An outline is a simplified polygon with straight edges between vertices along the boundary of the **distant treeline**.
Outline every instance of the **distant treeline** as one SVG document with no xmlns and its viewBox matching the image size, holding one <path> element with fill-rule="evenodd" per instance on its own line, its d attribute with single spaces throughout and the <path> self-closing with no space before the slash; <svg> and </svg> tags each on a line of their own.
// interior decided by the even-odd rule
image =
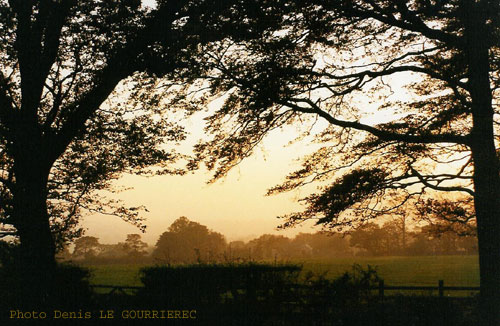
<svg viewBox="0 0 500 326">
<path fill-rule="evenodd" d="M 111 244 L 100 244 L 98 238 L 86 236 L 76 240 L 73 253 L 66 249 L 58 255 L 60 259 L 94 263 L 163 263 L 168 264 L 224 262 L 244 262 L 249 261 L 324 258 L 359 256 L 429 255 L 464 255 L 477 254 L 477 241 L 474 235 L 461 235 L 452 231 L 445 231 L 429 225 L 410 231 L 397 220 L 380 225 L 373 223 L 369 223 L 347 235 L 321 232 L 313 233 L 301 233 L 293 238 L 277 235 L 266 234 L 247 242 L 239 241 L 227 242 L 223 235 L 210 230 L 205 226 L 181 216 L 159 238 L 154 248 L 150 248 L 141 238 L 140 234 L 129 234 L 123 243 Z"/>
</svg>

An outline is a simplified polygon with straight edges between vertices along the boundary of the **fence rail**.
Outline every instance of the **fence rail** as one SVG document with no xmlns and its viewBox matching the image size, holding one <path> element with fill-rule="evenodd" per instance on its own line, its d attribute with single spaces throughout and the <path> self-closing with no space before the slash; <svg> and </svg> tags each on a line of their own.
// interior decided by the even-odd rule
<svg viewBox="0 0 500 326">
<path fill-rule="evenodd" d="M 107 285 L 90 285 L 91 290 L 92 289 L 110 289 L 110 292 L 106 293 L 108 295 L 121 293 L 119 294 L 128 294 L 126 290 L 138 291 L 144 288 L 145 287 L 139 286 L 127 286 Z"/>
<path fill-rule="evenodd" d="M 378 290 L 379 296 L 384 297 L 386 290 L 413 291 L 438 291 L 439 297 L 443 297 L 445 291 L 479 291 L 481 287 L 461 286 L 444 286 L 444 280 L 439 280 L 437 286 L 385 286 L 383 279 L 379 283 L 378 287 L 371 288 L 374 290 Z"/>
<path fill-rule="evenodd" d="M 466 286 L 444 286 L 444 280 L 439 280 L 437 286 L 390 286 L 386 285 L 382 279 L 377 287 L 372 287 L 371 290 L 378 290 L 379 297 L 385 297 L 385 291 L 437 291 L 439 297 L 443 297 L 445 291 L 478 291 L 481 289 L 478 287 Z M 106 294 L 110 295 L 116 293 L 124 294 L 128 294 L 126 290 L 133 291 L 138 291 L 144 288 L 143 286 L 129 286 L 107 285 L 102 285 L 98 284 L 89 286 L 93 289 L 108 289 L 112 290 Z"/>
</svg>

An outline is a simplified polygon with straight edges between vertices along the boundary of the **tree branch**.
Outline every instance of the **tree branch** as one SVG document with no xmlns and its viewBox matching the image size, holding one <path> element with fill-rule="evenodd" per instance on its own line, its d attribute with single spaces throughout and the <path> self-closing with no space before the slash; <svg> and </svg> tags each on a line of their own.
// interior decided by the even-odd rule
<svg viewBox="0 0 500 326">
<path fill-rule="evenodd" d="M 421 143 L 425 144 L 432 143 L 453 143 L 467 145 L 469 144 L 468 136 L 463 136 L 452 134 L 426 135 L 416 135 L 402 134 L 379 129 L 375 127 L 364 124 L 357 121 L 348 121 L 337 119 L 317 106 L 312 100 L 306 98 L 302 99 L 298 99 L 290 98 L 291 99 L 277 101 L 278 104 L 289 107 L 298 112 L 316 114 L 322 117 L 331 124 L 341 127 L 347 128 L 351 128 L 362 131 L 366 131 L 384 141 L 394 141 L 412 143 Z M 306 108 L 297 104 L 298 103 L 303 103 L 310 106 L 310 108 Z"/>
<path fill-rule="evenodd" d="M 472 196 L 475 196 L 475 192 L 473 190 L 459 186 L 449 187 L 434 185 L 428 182 L 427 180 L 428 178 L 424 176 L 417 171 L 412 167 L 410 165 L 410 169 L 412 173 L 412 175 L 416 176 L 423 185 L 434 190 L 449 192 L 465 192 Z"/>
</svg>

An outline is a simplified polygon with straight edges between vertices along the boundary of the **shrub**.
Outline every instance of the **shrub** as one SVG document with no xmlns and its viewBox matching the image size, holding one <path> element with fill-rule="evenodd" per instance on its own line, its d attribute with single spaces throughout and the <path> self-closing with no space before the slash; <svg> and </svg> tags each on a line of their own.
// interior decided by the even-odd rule
<svg viewBox="0 0 500 326">
<path fill-rule="evenodd" d="M 145 286 L 144 293 L 147 297 L 154 298 L 155 302 L 178 303 L 187 303 L 216 304 L 231 301 L 264 301 L 281 296 L 289 289 L 291 284 L 296 284 L 301 267 L 296 265 L 275 265 L 249 263 L 245 264 L 208 264 L 148 267 L 141 270 L 141 280 Z"/>
<path fill-rule="evenodd" d="M 282 303 L 286 301 L 294 290 L 302 267 L 295 265 L 275 265 L 251 263 L 243 264 L 208 264 L 148 267 L 141 270 L 141 279 L 145 286 L 140 294 L 142 303 L 146 306 L 173 307 L 184 309 L 195 309 L 199 311 L 200 320 L 212 324 L 261 325 L 266 321 L 282 313 Z"/>
<path fill-rule="evenodd" d="M 88 270 L 83 268 L 66 264 L 59 264 L 51 274 L 42 277 L 37 270 L 36 266 L 25 267 L 14 264 L 10 264 L 3 266 L 0 270 L 0 291 L 2 294 L 0 301 L 0 306 L 9 309 L 17 309 L 24 308 L 29 309 L 54 308 L 58 309 L 89 306 L 91 302 L 92 293 L 90 288 L 88 279 L 90 274 Z"/>
<path fill-rule="evenodd" d="M 309 315 L 314 315 L 319 320 L 336 320 L 336 323 L 343 324 L 345 323 L 350 324 L 356 319 L 362 318 L 369 306 L 377 302 L 377 297 L 372 294 L 372 289 L 377 286 L 380 280 L 375 269 L 368 265 L 364 270 L 360 265 L 354 264 L 351 271 L 346 272 L 338 278 L 332 280 L 326 279 L 324 275 L 319 275 L 309 274 L 304 281 L 303 291 L 300 296 L 303 313 Z"/>
</svg>

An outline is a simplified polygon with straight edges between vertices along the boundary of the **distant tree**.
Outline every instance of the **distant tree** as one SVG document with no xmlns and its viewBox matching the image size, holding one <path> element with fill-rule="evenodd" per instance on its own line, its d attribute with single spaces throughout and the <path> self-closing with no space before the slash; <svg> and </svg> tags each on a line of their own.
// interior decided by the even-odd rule
<svg viewBox="0 0 500 326">
<path fill-rule="evenodd" d="M 285 236 L 279 235 L 264 234 L 258 238 L 252 240 L 248 242 L 247 246 L 251 251 L 251 258 L 261 260 L 259 259 L 264 259 L 268 260 L 273 259 L 281 259 L 288 258 L 294 254 L 290 249 L 291 240 Z"/>
<path fill-rule="evenodd" d="M 393 224 L 397 230 L 399 235 L 400 243 L 400 248 L 399 253 L 404 254 L 406 250 L 408 242 L 408 237 L 410 226 L 411 217 L 410 216 L 411 213 L 408 210 L 402 209 L 394 211 L 391 215 L 392 215 L 392 221 L 388 222 Z"/>
<path fill-rule="evenodd" d="M 462 254 L 477 254 L 477 240 L 475 235 L 470 235 L 458 234 L 454 230 L 442 228 L 442 225 L 428 225 L 421 228 L 420 233 L 426 240 L 426 247 L 429 254 L 453 255 Z"/>
<path fill-rule="evenodd" d="M 95 258 L 100 251 L 101 246 L 99 242 L 98 238 L 91 236 L 83 236 L 75 241 L 75 246 L 73 251 L 72 256 L 77 259 L 90 259 Z"/>
<path fill-rule="evenodd" d="M 351 251 L 348 239 L 340 234 L 336 234 L 321 232 L 317 232 L 313 234 L 307 233 L 300 233 L 292 239 L 292 246 L 295 248 L 294 251 L 302 251 L 305 256 L 311 256 L 317 258 L 324 258 L 339 257 L 351 255 Z"/>
<path fill-rule="evenodd" d="M 391 225 L 386 225 L 382 227 L 374 223 L 368 223 L 352 232 L 350 236 L 350 246 L 363 249 L 366 255 L 374 256 L 393 255 L 400 248 L 399 240 L 395 228 Z"/>
<path fill-rule="evenodd" d="M 246 261 L 250 260 L 251 256 L 251 252 L 250 252 L 248 247 L 244 241 L 238 241 L 240 240 L 236 241 L 232 241 L 228 244 L 226 252 L 226 256 L 225 258 L 226 260 L 231 262 L 236 261 Z"/>
<path fill-rule="evenodd" d="M 222 234 L 210 230 L 205 226 L 198 223 L 194 222 L 183 216 L 173 222 L 166 232 L 161 235 L 157 242 L 154 250 L 152 254 L 155 259 L 168 263 L 190 263 L 204 261 L 215 261 L 221 258 L 227 246 L 226 240 Z"/>
<path fill-rule="evenodd" d="M 123 262 L 127 261 L 127 256 L 128 254 L 125 248 L 125 243 L 121 242 L 115 244 L 101 244 L 100 247 L 99 253 L 97 256 L 100 262 Z"/>
<path fill-rule="evenodd" d="M 128 234 L 124 244 L 123 247 L 126 252 L 133 258 L 138 258 L 143 257 L 147 254 L 146 250 L 148 246 L 147 243 L 143 242 L 141 239 L 141 235 L 139 234 Z"/>
</svg>

